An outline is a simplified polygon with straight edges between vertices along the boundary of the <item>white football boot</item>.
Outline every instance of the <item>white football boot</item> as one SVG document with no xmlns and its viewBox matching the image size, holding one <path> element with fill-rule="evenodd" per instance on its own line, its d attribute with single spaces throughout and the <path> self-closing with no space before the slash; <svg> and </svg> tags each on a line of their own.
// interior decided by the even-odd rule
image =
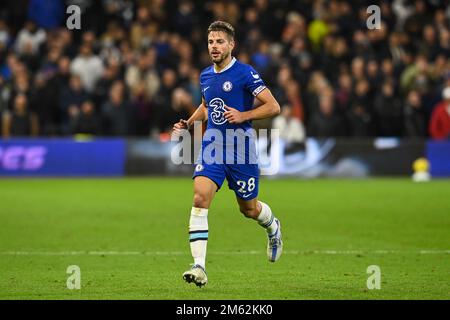
<svg viewBox="0 0 450 320">
<path fill-rule="evenodd" d="M 193 265 L 191 269 L 183 273 L 183 279 L 188 283 L 194 282 L 198 287 L 206 286 L 207 282 L 207 276 L 206 272 L 202 266 L 198 265 Z"/>
<path fill-rule="evenodd" d="M 281 226 L 280 221 L 276 218 L 277 230 L 274 235 L 268 235 L 267 255 L 270 262 L 276 262 L 280 257 L 282 253 L 283 245 L 281 231 Z"/>
</svg>

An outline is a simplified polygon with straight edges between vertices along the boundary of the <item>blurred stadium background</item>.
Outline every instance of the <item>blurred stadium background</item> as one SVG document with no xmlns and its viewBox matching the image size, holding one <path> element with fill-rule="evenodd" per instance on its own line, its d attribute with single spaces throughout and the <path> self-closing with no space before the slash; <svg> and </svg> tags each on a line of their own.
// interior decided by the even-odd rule
<svg viewBox="0 0 450 320">
<path fill-rule="evenodd" d="M 165 148 L 159 144 L 167 142 L 172 124 L 181 118 L 187 118 L 201 101 L 198 79 L 200 71 L 210 63 L 206 48 L 205 29 L 215 19 L 225 19 L 237 27 L 236 57 L 254 66 L 262 75 L 283 108 L 282 114 L 274 119 L 255 123 L 256 128 L 279 128 L 284 141 L 281 152 L 292 157 L 284 159 L 280 173 L 311 176 L 325 175 L 356 176 L 375 174 L 401 175 L 410 174 L 412 161 L 421 156 L 429 157 L 434 176 L 450 176 L 449 143 L 434 144 L 432 140 L 448 140 L 450 132 L 450 87 L 450 8 L 447 1 L 267 1 L 144 1 L 115 0 L 93 1 L 85 0 L 63 1 L 20 0 L 2 2 L 0 9 L 0 109 L 2 116 L 1 175 L 132 174 L 165 174 L 175 168 L 160 163 L 165 153 L 151 150 Z M 117 143 L 103 144 L 97 158 L 71 145 L 70 140 L 81 135 L 82 139 L 96 137 L 112 137 Z M 66 7 L 75 4 L 81 9 L 81 29 L 69 30 L 66 26 Z M 371 3 L 379 5 L 381 16 L 380 29 L 367 29 L 368 7 Z M 82 161 L 72 167 L 63 159 L 70 149 L 84 159 L 91 157 L 97 161 Z M 66 138 L 51 145 L 44 141 L 14 142 L 15 137 Z M 110 170 L 85 167 L 106 159 L 116 160 L 116 166 Z M 146 141 L 136 145 L 136 137 Z M 105 156 L 110 152 L 116 152 L 114 157 Z M 144 166 L 149 163 L 156 158 L 154 165 Z M 322 159 L 324 166 L 316 166 Z M 120 144 L 126 138 L 134 138 Z"/>
<path fill-rule="evenodd" d="M 363 1 L 326 0 L 171 1 L 159 0 L 17 0 L 0 2 L 0 216 L 2 223 L 0 237 L 0 298 L 72 298 L 65 287 L 65 274 L 57 274 L 73 261 L 70 253 L 91 267 L 89 294 L 75 298 L 294 298 L 449 298 L 449 221 L 450 133 L 450 0 L 425 0 Z M 191 296 L 178 277 L 190 259 L 185 234 L 191 199 L 191 165 L 174 165 L 170 158 L 170 130 L 174 122 L 189 116 L 200 103 L 199 74 L 209 64 L 205 30 L 210 23 L 220 18 L 236 26 L 237 46 L 234 56 L 256 68 L 282 106 L 282 113 L 274 119 L 254 122 L 256 128 L 280 128 L 282 142 L 275 151 L 280 152 L 278 174 L 262 181 L 262 194 L 278 205 L 281 217 L 285 214 L 288 249 L 285 263 L 275 271 L 285 282 L 270 281 L 273 291 L 254 291 L 259 281 L 253 273 L 235 270 L 250 281 L 235 288 L 225 272 L 234 268 L 223 256 L 211 254 L 225 289 L 217 293 L 221 285 L 212 283 L 213 292 Z M 167 250 L 176 254 L 158 255 L 159 263 L 149 254 L 130 254 L 126 261 L 117 256 L 111 257 L 112 272 L 122 283 L 125 293 L 100 285 L 103 254 L 89 254 L 90 250 L 109 252 L 150 252 Z M 365 288 L 365 267 L 377 260 L 393 267 L 385 293 L 370 296 Z M 235 210 L 230 193 L 218 195 L 216 210 L 223 214 L 216 222 L 237 224 L 236 230 L 259 239 L 262 235 L 227 211 Z M 414 160 L 426 158 L 414 167 L 420 171 L 430 170 L 432 178 L 445 178 L 415 187 L 410 183 Z M 66 7 L 76 4 L 81 10 L 81 30 L 68 30 Z M 368 5 L 379 5 L 381 16 L 380 29 L 367 29 Z M 151 278 L 151 295 L 141 281 L 149 269 L 158 271 L 164 279 L 161 284 Z M 226 252 L 243 243 L 233 240 L 227 243 L 211 243 L 212 251 Z M 363 181 L 331 179 L 305 182 L 301 179 L 317 177 L 371 178 Z M 346 276 L 342 279 L 323 267 L 330 259 L 337 261 L 336 271 Z M 158 217 L 157 230 L 173 230 L 174 234 L 147 234 Z M 251 240 L 242 250 L 263 250 L 258 241 Z M 113 180 L 75 179 L 70 177 L 121 177 Z M 247 262 L 257 264 L 264 256 L 250 255 Z M 171 191 L 187 205 L 172 204 Z M 123 268 L 139 268 L 135 275 L 121 273 Z M 16 177 L 57 177 L 66 179 L 16 179 Z M 216 230 L 222 242 L 228 232 Z M 336 256 L 327 256 L 326 250 L 336 250 Z M 270 277 L 271 271 L 263 265 L 265 276 Z M 158 209 L 168 217 L 160 219 Z M 174 177 L 160 179 L 148 175 Z M 304 280 L 313 272 L 318 276 Z"/>
</svg>

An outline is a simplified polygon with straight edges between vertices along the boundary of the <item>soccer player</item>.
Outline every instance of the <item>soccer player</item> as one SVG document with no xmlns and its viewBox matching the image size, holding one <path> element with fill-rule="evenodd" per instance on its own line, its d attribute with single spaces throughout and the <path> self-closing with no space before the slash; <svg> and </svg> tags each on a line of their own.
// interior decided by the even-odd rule
<svg viewBox="0 0 450 320">
<path fill-rule="evenodd" d="M 234 38 L 234 28 L 228 22 L 216 21 L 211 24 L 207 31 L 209 54 L 213 64 L 202 71 L 200 78 L 200 83 L 202 94 L 202 103 L 188 120 L 181 120 L 173 126 L 174 134 L 180 134 L 181 130 L 188 129 L 197 121 L 207 121 L 207 129 L 202 140 L 202 151 L 212 143 L 221 144 L 220 140 L 210 139 L 205 138 L 209 130 L 223 133 L 224 137 L 231 131 L 237 132 L 237 136 L 252 129 L 251 121 L 272 117 L 280 113 L 280 106 L 264 83 L 259 74 L 250 66 L 236 60 L 232 55 L 232 51 L 235 45 Z M 223 159 L 223 163 L 207 161 L 200 156 L 197 162 L 193 176 L 194 182 L 194 195 L 189 224 L 189 235 L 191 252 L 194 259 L 193 267 L 183 274 L 183 278 L 188 284 L 192 282 L 201 287 L 207 284 L 207 275 L 205 269 L 205 263 L 208 235 L 208 210 L 215 194 L 220 188 L 226 177 L 229 188 L 235 192 L 240 211 L 248 218 L 256 220 L 267 232 L 268 237 L 267 254 L 269 261 L 274 262 L 278 260 L 282 252 L 282 242 L 280 222 L 274 215 L 267 204 L 257 199 L 259 178 L 259 171 L 258 164 L 248 160 L 256 157 L 256 149 L 254 145 L 254 140 L 250 139 L 249 146 L 242 155 L 233 155 L 233 160 L 246 158 L 244 163 L 229 163 Z"/>
</svg>

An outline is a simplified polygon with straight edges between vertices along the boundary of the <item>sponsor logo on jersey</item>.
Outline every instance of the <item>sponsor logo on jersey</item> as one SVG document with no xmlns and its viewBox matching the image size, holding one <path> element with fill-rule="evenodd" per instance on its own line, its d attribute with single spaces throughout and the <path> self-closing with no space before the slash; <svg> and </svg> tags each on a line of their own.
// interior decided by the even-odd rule
<svg viewBox="0 0 450 320">
<path fill-rule="evenodd" d="M 228 121 L 227 120 L 224 116 L 225 108 L 225 102 L 220 98 L 213 98 L 209 103 L 208 107 L 213 109 L 212 110 L 210 114 L 210 117 L 213 123 L 217 125 L 221 125 Z"/>
</svg>

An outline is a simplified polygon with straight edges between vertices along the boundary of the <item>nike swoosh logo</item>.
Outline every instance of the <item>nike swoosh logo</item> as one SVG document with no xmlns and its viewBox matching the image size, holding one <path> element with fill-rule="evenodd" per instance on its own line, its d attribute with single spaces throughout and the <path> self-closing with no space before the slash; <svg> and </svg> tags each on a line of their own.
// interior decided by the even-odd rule
<svg viewBox="0 0 450 320">
<path fill-rule="evenodd" d="M 251 70 L 251 74 L 254 79 L 258 79 L 261 77 L 257 74 L 254 74 Z"/>
<path fill-rule="evenodd" d="M 210 86 L 206 87 L 203 91 L 203 92 L 207 92 L 205 91 L 211 87 Z"/>
<path fill-rule="evenodd" d="M 253 194 L 251 192 L 250 194 L 244 195 L 242 195 L 243 198 L 247 198 Z"/>
</svg>

